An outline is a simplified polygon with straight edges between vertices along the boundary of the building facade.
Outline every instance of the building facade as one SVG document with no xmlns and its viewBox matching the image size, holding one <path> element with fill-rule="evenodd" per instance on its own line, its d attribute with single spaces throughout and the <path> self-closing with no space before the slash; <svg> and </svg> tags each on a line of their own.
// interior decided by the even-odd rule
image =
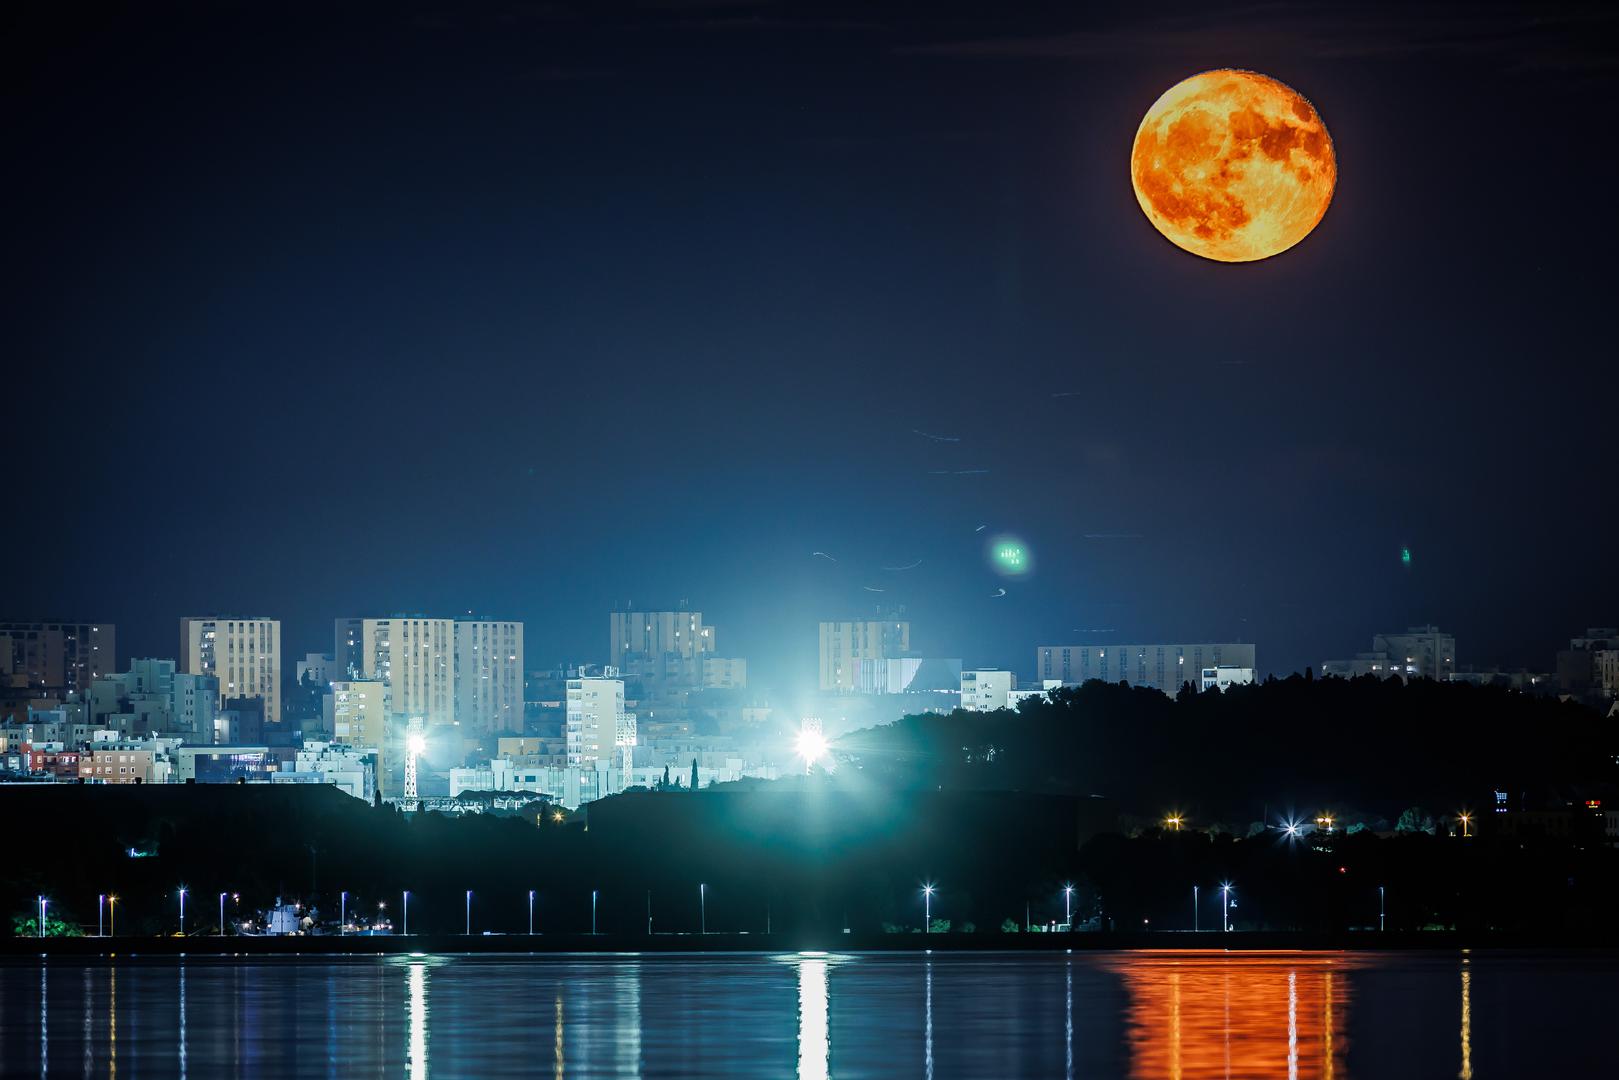
<svg viewBox="0 0 1619 1080">
<path fill-rule="evenodd" d="M 346 618 L 336 620 L 334 657 L 339 670 L 352 679 L 382 682 L 387 689 L 389 715 L 421 718 L 429 725 L 447 725 L 455 722 L 455 620 L 407 616 L 380 618 Z"/>
<path fill-rule="evenodd" d="M 0 688 L 33 690 L 44 696 L 59 696 L 69 691 L 86 692 L 93 681 L 116 671 L 116 628 L 108 623 L 0 621 Z"/>
<path fill-rule="evenodd" d="M 636 746 L 636 715 L 625 710 L 624 681 L 616 678 L 581 678 L 568 681 L 566 704 L 566 752 L 568 766 L 592 767 L 597 763 L 612 764 L 625 755 L 625 751 Z"/>
<path fill-rule="evenodd" d="M 380 681 L 352 680 L 333 681 L 324 699 L 323 729 L 338 743 L 381 751 L 386 740 L 386 689 Z"/>
<path fill-rule="evenodd" d="M 903 657 L 910 653 L 910 627 L 907 620 L 852 620 L 848 621 L 822 621 L 819 625 L 819 689 L 823 692 L 855 692 L 859 690 L 863 661 L 878 661 Z"/>
<path fill-rule="evenodd" d="M 967 711 L 993 711 L 1008 707 L 1009 697 L 1016 685 L 1015 673 L 1003 670 L 980 669 L 963 671 L 960 677 L 960 707 Z"/>
<path fill-rule="evenodd" d="M 188 674 L 213 676 L 219 679 L 221 704 L 225 698 L 258 697 L 263 699 L 267 722 L 278 723 L 281 713 L 281 661 L 279 620 L 263 618 L 189 617 L 181 619 L 181 653 L 180 670 Z"/>
<path fill-rule="evenodd" d="M 1195 688 L 1200 686 L 1202 669 L 1226 666 L 1255 668 L 1255 646 L 1250 643 L 1176 644 L 1085 646 L 1042 646 L 1037 649 L 1036 672 L 1039 679 L 1054 679 L 1070 686 L 1093 680 L 1154 688 L 1173 697 L 1186 682 Z"/>
<path fill-rule="evenodd" d="M 1457 670 L 1454 636 L 1440 632 L 1437 626 L 1410 627 L 1405 633 L 1378 634 L 1374 636 L 1371 651 L 1359 653 L 1351 660 L 1331 660 L 1323 662 L 1320 670 L 1323 675 L 1346 677 L 1372 675 L 1382 678 L 1397 676 L 1407 679 L 1424 678 L 1448 682 Z"/>
<path fill-rule="evenodd" d="M 626 677 L 651 683 L 693 688 L 704 685 L 705 659 L 716 654 L 716 632 L 714 627 L 705 625 L 701 611 L 615 611 L 610 614 L 610 665 Z"/>
<path fill-rule="evenodd" d="M 483 736 L 499 732 L 521 732 L 523 728 L 524 674 L 523 624 L 519 621 L 458 620 L 455 624 L 455 658 L 456 716 L 464 734 Z"/>
</svg>

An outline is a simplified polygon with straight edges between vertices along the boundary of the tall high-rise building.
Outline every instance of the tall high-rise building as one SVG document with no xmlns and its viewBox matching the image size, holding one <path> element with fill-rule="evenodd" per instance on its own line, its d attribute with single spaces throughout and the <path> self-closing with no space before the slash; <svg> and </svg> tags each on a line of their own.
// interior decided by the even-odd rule
<svg viewBox="0 0 1619 1080">
<path fill-rule="evenodd" d="M 334 655 L 337 671 L 352 679 L 380 681 L 387 687 L 389 715 L 421 718 L 429 725 L 452 724 L 455 720 L 455 620 L 407 616 L 379 618 L 342 618 L 335 621 Z"/>
<path fill-rule="evenodd" d="M 181 621 L 181 670 L 187 674 L 216 676 L 220 684 L 221 706 L 226 698 L 255 697 L 263 698 L 265 719 L 270 723 L 279 723 L 281 700 L 280 620 L 261 618 L 210 617 L 185 617 Z"/>
<path fill-rule="evenodd" d="M 637 743 L 636 715 L 625 711 L 624 681 L 616 678 L 580 678 L 567 681 L 566 720 L 566 753 L 568 766 L 591 768 L 600 762 L 614 763 Z"/>
<path fill-rule="evenodd" d="M 909 621 L 891 620 L 822 621 L 819 625 L 819 687 L 821 691 L 852 692 L 859 688 L 863 661 L 875 661 L 904 657 L 910 652 Z"/>
<path fill-rule="evenodd" d="M 1080 646 L 1042 646 L 1037 649 L 1036 674 L 1040 680 L 1056 680 L 1072 685 L 1094 680 L 1150 687 L 1173 696 L 1188 682 L 1195 690 L 1201 687 L 1203 669 L 1227 666 L 1255 668 L 1255 645 L 1247 643 L 1195 643 L 1189 644 Z"/>
<path fill-rule="evenodd" d="M 111 623 L 0 621 L 0 689 L 25 689 L 39 692 L 41 696 L 59 696 L 68 691 L 87 692 L 92 682 L 116 671 L 116 630 Z"/>
<path fill-rule="evenodd" d="M 684 687 L 702 686 L 704 679 L 704 659 L 716 655 L 716 630 L 704 624 L 702 612 L 682 611 L 615 611 L 610 614 L 610 664 L 625 676 L 655 683 L 669 683 Z"/>
<path fill-rule="evenodd" d="M 480 620 L 457 620 L 455 624 L 455 669 L 456 717 L 465 735 L 487 735 L 494 732 L 521 732 L 523 728 L 524 674 L 523 624 L 519 622 Z"/>
</svg>

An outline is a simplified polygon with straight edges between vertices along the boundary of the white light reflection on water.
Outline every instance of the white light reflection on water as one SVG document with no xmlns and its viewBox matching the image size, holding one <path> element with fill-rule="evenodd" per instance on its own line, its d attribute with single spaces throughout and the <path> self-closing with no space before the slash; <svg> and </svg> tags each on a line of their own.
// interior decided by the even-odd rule
<svg viewBox="0 0 1619 1080">
<path fill-rule="evenodd" d="M 641 964 L 638 959 L 627 959 L 614 971 L 613 986 L 615 1009 L 615 1069 L 619 1076 L 640 1077 L 642 1061 Z"/>
<path fill-rule="evenodd" d="M 932 1006 L 933 964 L 931 952 L 925 958 L 925 1074 L 926 1080 L 932 1080 L 934 1071 L 933 1048 L 933 1010 Z"/>
<path fill-rule="evenodd" d="M 425 1080 L 428 1075 L 428 1045 L 427 1026 L 428 1020 L 427 987 L 428 978 L 427 965 L 420 961 L 413 961 L 408 967 L 407 990 L 408 1043 L 407 1062 L 409 1080 Z"/>
<path fill-rule="evenodd" d="M 802 1080 L 825 1080 L 830 1076 L 829 1008 L 828 965 L 827 958 L 823 955 L 803 955 L 798 961 L 799 983 L 799 1044 L 798 1077 Z"/>
<path fill-rule="evenodd" d="M 1072 1080 L 1074 1074 L 1073 1051 L 1073 976 L 1072 957 L 1070 953 L 1065 964 L 1065 1075 L 1068 1080 Z"/>
<path fill-rule="evenodd" d="M 1298 1029 L 1297 1010 L 1298 1004 L 1297 971 L 1288 971 L 1288 1040 L 1287 1063 L 1289 1080 L 1298 1080 Z"/>
</svg>

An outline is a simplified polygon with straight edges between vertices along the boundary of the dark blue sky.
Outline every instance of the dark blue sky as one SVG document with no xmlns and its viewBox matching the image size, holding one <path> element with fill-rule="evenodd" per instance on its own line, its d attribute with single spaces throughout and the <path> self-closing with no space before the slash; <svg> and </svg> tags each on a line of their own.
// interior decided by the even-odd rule
<svg viewBox="0 0 1619 1080">
<path fill-rule="evenodd" d="M 1031 673 L 1037 643 L 1252 639 L 1265 669 L 1285 671 L 1368 647 L 1373 631 L 1433 620 L 1456 634 L 1462 663 L 1546 666 L 1560 638 L 1618 615 L 1611 256 L 1619 229 L 1606 197 L 1615 22 L 1601 7 L 1291 5 L 1159 7 L 1149 22 L 1131 5 L 672 3 L 600 4 L 165 5 L 135 15 L 20 4 L 4 37 L 11 219 L 4 332 L 12 455 L 2 613 L 115 620 L 122 654 L 173 654 L 181 614 L 225 610 L 281 616 L 287 656 L 328 647 L 335 615 L 478 610 L 527 621 L 529 666 L 604 657 L 608 609 L 689 601 L 720 627 L 721 652 L 752 657 L 757 680 L 785 684 L 813 674 L 814 620 L 904 605 L 918 649 Z M 1315 234 L 1280 258 L 1240 267 L 1203 262 L 1160 239 L 1134 203 L 1127 162 L 1136 124 L 1161 91 L 1192 72 L 1223 65 L 1263 70 L 1308 95 L 1333 134 L 1341 171 L 1335 202 Z M 982 522 L 1026 538 L 1038 568 L 1002 597 L 981 556 Z"/>
</svg>

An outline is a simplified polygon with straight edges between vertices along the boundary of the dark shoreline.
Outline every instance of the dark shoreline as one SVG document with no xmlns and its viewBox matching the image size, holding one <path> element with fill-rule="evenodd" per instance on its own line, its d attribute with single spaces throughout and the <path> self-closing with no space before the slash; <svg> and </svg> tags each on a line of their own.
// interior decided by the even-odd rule
<svg viewBox="0 0 1619 1080">
<path fill-rule="evenodd" d="M 1032 934 L 899 934 L 804 936 L 717 933 L 653 935 L 525 934 L 377 936 L 297 936 L 87 937 L 45 939 L 11 938 L 0 941 L 0 958 L 54 956 L 58 957 L 218 955 L 223 956 L 380 956 L 422 953 L 503 953 L 510 954 L 782 952 L 801 951 L 876 952 L 932 951 L 953 952 L 1160 950 L 1290 951 L 1307 950 L 1346 951 L 1500 949 L 1543 949 L 1598 950 L 1619 948 L 1619 935 L 1598 936 L 1487 934 L 1442 931 L 1381 933 L 1368 931 L 1333 935 L 1278 932 L 1200 932 Z"/>
</svg>

